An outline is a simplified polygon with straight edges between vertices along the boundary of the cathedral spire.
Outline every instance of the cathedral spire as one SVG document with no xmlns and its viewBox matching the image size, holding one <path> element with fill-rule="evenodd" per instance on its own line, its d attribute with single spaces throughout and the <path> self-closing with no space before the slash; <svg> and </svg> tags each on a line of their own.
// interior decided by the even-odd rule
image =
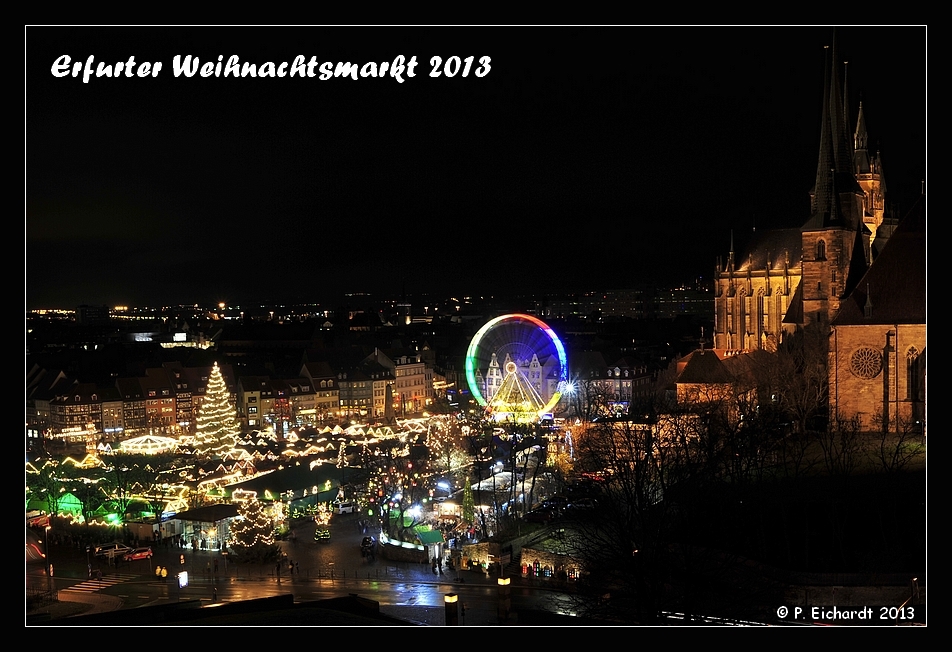
<svg viewBox="0 0 952 652">
<path fill-rule="evenodd" d="M 854 175 L 853 142 L 849 132 L 849 121 L 847 114 L 845 85 L 840 70 L 843 65 L 836 50 L 835 31 L 833 45 L 825 47 L 824 79 L 819 150 L 815 183 L 811 203 L 811 216 L 803 228 L 812 229 L 823 228 L 840 222 L 836 220 L 851 220 L 851 216 L 838 209 L 839 193 L 861 192 Z"/>
<path fill-rule="evenodd" d="M 816 174 L 811 207 L 811 222 L 816 226 L 822 226 L 826 221 L 823 213 L 829 213 L 830 204 L 831 184 L 830 171 L 834 166 L 833 147 L 829 116 L 831 75 L 830 56 L 830 49 L 827 45 L 824 49 L 825 58 L 823 99 L 821 105 L 821 122 L 819 150 Z"/>
<path fill-rule="evenodd" d="M 836 169 L 836 173 L 852 172 L 852 140 L 849 131 L 849 117 L 847 113 L 846 70 L 846 61 L 840 61 L 836 46 L 836 35 L 834 29 L 833 44 L 831 51 L 830 106 L 830 117 Z"/>
<path fill-rule="evenodd" d="M 868 147 L 868 137 L 862 101 L 860 101 L 859 106 L 856 126 L 853 138 L 853 166 L 855 174 L 860 175 L 873 174 L 878 172 L 875 168 L 875 160 L 870 158 Z"/>
</svg>

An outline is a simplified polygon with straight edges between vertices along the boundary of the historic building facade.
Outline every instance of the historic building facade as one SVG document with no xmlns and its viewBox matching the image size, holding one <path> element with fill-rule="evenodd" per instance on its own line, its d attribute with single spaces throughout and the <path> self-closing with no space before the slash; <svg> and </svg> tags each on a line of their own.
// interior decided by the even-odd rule
<svg viewBox="0 0 952 652">
<path fill-rule="evenodd" d="M 885 210 L 885 190 L 879 153 L 870 154 L 863 108 L 860 104 L 856 127 L 851 133 L 848 125 L 845 93 L 835 52 L 828 48 L 820 139 L 815 184 L 810 193 L 810 216 L 799 228 L 769 230 L 755 234 L 746 252 L 738 256 L 732 245 L 725 264 L 717 264 L 715 279 L 715 320 L 714 349 L 739 353 L 755 349 L 774 349 L 785 333 L 816 321 L 828 323 L 838 310 L 840 301 L 853 289 L 891 232 Z"/>
<path fill-rule="evenodd" d="M 774 351 L 785 335 L 811 325 L 830 331 L 829 397 L 831 419 L 840 420 L 858 418 L 864 428 L 909 421 L 916 422 L 924 418 L 925 380 L 925 199 L 901 222 L 886 212 L 885 186 L 880 155 L 869 151 L 864 110 L 860 103 L 855 129 L 850 131 L 843 70 L 834 48 L 827 48 L 823 108 L 815 184 L 810 194 L 810 215 L 800 227 L 756 233 L 747 251 L 737 256 L 732 243 L 726 262 L 716 267 L 714 349 L 723 357 L 759 350 Z M 896 234 L 901 234 L 901 242 L 891 246 Z"/>
<path fill-rule="evenodd" d="M 878 257 L 850 295 L 842 303 L 831 323 L 829 400 L 831 417 L 838 420 L 856 419 L 862 429 L 887 429 L 891 432 L 925 434 L 926 359 L 926 203 L 923 195 L 910 212 L 903 218 Z"/>
</svg>

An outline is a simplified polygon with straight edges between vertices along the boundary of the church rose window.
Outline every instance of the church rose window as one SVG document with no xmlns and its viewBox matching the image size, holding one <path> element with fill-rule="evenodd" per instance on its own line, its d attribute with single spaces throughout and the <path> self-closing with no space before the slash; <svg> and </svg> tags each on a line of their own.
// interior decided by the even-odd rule
<svg viewBox="0 0 952 652">
<path fill-rule="evenodd" d="M 854 352 L 851 357 L 850 364 L 850 369 L 854 375 L 864 379 L 871 379 L 877 376 L 880 372 L 882 368 L 882 357 L 880 352 L 870 347 L 862 347 Z"/>
</svg>

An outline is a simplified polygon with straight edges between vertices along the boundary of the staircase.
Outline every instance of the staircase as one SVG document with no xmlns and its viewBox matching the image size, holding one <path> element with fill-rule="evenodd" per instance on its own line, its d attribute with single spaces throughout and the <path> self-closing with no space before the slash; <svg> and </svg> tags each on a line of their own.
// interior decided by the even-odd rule
<svg viewBox="0 0 952 652">
<path fill-rule="evenodd" d="M 521 551 L 518 555 L 513 555 L 509 563 L 503 568 L 503 577 L 518 578 L 522 576 L 521 561 Z"/>
</svg>

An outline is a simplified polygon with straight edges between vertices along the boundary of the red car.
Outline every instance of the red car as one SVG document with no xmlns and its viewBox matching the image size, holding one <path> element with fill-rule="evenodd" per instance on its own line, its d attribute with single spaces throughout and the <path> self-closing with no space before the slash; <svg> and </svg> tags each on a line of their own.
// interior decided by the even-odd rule
<svg viewBox="0 0 952 652">
<path fill-rule="evenodd" d="M 130 561 L 134 560 L 151 558 L 153 554 L 151 547 L 139 547 L 128 552 L 122 557 L 126 561 Z"/>
</svg>

